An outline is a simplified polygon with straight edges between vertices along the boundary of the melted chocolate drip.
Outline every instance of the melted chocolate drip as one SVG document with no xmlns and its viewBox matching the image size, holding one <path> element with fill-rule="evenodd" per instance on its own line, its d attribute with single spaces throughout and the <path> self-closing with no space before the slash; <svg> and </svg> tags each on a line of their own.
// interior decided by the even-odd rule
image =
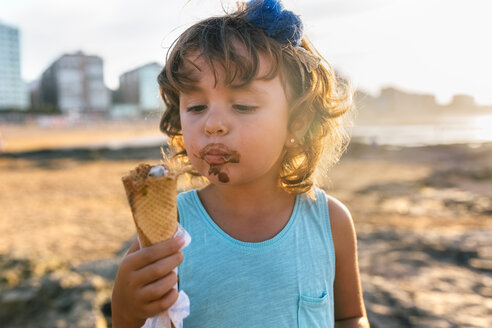
<svg viewBox="0 0 492 328">
<path fill-rule="evenodd" d="M 228 175 L 224 172 L 220 172 L 218 175 L 219 181 L 223 183 L 225 183 L 229 182 L 229 178 Z"/>
<path fill-rule="evenodd" d="M 212 164 L 211 166 L 210 164 L 210 168 L 208 174 L 210 175 L 215 174 L 213 175 L 217 175 L 221 172 L 220 171 L 217 167 L 217 166 Z"/>
<path fill-rule="evenodd" d="M 220 182 L 225 183 L 229 182 L 229 180 L 230 180 L 228 176 L 225 172 L 221 172 L 217 165 L 211 164 L 210 167 L 209 171 L 209 175 L 217 175 Z"/>
</svg>

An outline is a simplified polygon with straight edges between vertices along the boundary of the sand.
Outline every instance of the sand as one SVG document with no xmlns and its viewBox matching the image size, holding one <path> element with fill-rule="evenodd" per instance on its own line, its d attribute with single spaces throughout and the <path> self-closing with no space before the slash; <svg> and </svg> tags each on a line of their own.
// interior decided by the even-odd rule
<svg viewBox="0 0 492 328">
<path fill-rule="evenodd" d="M 42 149 L 53 149 L 67 147 L 78 147 L 86 145 L 115 141 L 131 140 L 140 137 L 157 137 L 162 135 L 158 129 L 158 118 L 153 118 L 146 121 L 139 120 L 137 121 L 95 122 L 91 124 L 81 124 L 73 125 L 66 123 L 59 125 L 42 127 L 33 122 L 27 123 L 26 125 L 20 126 L 16 124 L 10 124 L 0 123 L 0 151 L 7 152 L 17 152 L 32 151 Z"/>
<path fill-rule="evenodd" d="M 109 161 L 87 162 L 78 162 L 71 160 L 60 160 L 55 167 L 37 167 L 34 163 L 23 160 L 8 160 L 0 159 L 0 205 L 3 217 L 0 221 L 0 253 L 46 253 L 74 263 L 107 257 L 121 248 L 123 243 L 134 235 L 133 223 L 120 178 L 128 169 L 135 166 L 138 162 L 113 162 Z"/>
</svg>

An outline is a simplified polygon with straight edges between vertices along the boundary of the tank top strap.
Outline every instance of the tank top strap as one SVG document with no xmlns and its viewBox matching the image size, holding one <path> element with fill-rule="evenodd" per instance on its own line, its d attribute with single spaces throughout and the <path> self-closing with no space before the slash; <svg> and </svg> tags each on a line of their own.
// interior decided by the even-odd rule
<svg viewBox="0 0 492 328">
<path fill-rule="evenodd" d="M 312 200 L 307 194 L 305 197 L 304 211 L 305 217 L 309 217 L 315 221 L 310 224 L 311 229 L 319 229 L 320 232 L 324 237 L 328 251 L 330 254 L 330 263 L 332 270 L 335 270 L 335 251 L 332 232 L 328 204 L 328 199 L 325 191 L 320 188 L 315 186 L 313 188 L 313 192 L 315 196 L 315 200 Z"/>
<path fill-rule="evenodd" d="M 308 195 L 305 196 L 305 200 L 306 204 L 304 205 L 305 211 L 310 212 L 311 216 L 318 219 L 323 228 L 324 232 L 331 234 L 331 228 L 329 212 L 328 205 L 328 199 L 325 191 L 317 187 L 313 187 L 312 191 L 314 195 L 315 199 L 311 199 Z"/>
</svg>

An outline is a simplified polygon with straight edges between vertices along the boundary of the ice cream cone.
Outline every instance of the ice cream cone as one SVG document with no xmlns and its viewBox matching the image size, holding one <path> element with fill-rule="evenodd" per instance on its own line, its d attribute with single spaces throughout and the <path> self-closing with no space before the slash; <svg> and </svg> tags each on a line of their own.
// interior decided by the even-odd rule
<svg viewBox="0 0 492 328">
<path fill-rule="evenodd" d="M 148 176 L 149 172 L 152 166 L 148 164 L 140 164 L 133 170 L 123 177 L 122 179 L 130 206 L 132 211 L 133 217 L 142 247 L 146 247 L 173 237 L 177 229 L 177 207 L 176 203 L 177 191 L 177 186 L 176 177 L 173 172 L 161 177 Z"/>
</svg>

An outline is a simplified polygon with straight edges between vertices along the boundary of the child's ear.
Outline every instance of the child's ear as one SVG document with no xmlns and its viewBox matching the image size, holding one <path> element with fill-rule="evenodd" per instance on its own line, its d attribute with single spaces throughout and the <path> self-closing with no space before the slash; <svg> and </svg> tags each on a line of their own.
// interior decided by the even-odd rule
<svg viewBox="0 0 492 328">
<path fill-rule="evenodd" d="M 294 146 L 299 143 L 299 141 L 303 139 L 309 128 L 311 124 L 314 114 L 310 113 L 305 115 L 299 115 L 299 117 L 296 117 L 294 121 L 290 124 L 289 131 L 286 142 L 286 146 L 290 147 Z"/>
</svg>

